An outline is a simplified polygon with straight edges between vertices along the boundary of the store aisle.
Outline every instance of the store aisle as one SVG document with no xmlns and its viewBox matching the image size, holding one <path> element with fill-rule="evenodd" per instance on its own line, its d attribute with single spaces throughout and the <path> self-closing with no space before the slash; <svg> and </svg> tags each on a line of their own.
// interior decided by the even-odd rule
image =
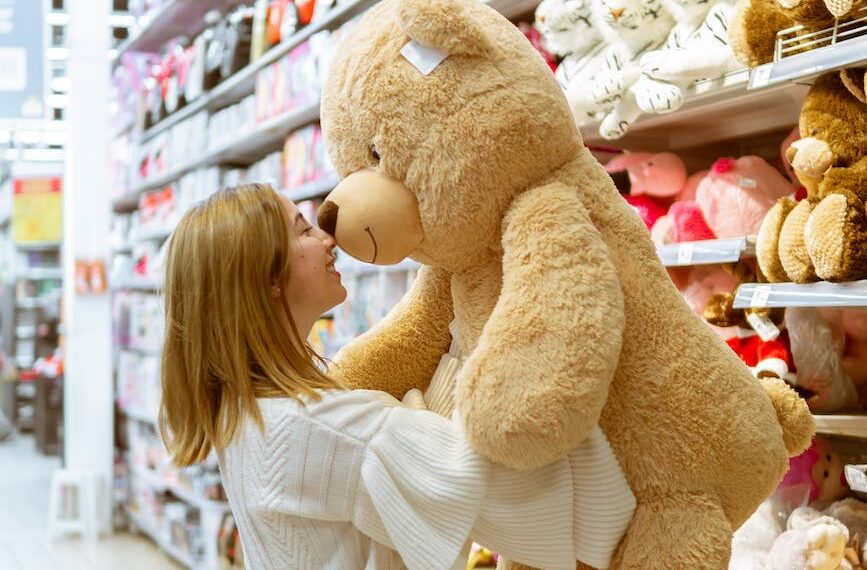
<svg viewBox="0 0 867 570">
<path fill-rule="evenodd" d="M 180 568 L 162 553 L 148 540 L 142 537 L 123 533 L 89 544 L 77 539 L 49 541 L 46 534 L 49 490 L 52 470 L 60 464 L 59 459 L 45 457 L 36 451 L 33 437 L 18 436 L 8 441 L 0 442 L 0 570 L 176 570 Z"/>
</svg>

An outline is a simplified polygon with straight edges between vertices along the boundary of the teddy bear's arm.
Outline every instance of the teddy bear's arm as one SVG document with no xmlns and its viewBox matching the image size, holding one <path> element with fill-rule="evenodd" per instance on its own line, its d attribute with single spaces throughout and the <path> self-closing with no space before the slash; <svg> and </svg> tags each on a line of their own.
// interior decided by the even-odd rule
<svg viewBox="0 0 867 570">
<path fill-rule="evenodd" d="M 341 349 L 334 359 L 334 365 L 328 372 L 349 387 L 385 391 L 400 399 L 412 388 L 426 389 L 436 369 L 442 355 L 448 351 L 451 339 L 448 327 L 453 317 L 451 297 L 451 274 L 439 269 L 423 265 L 411 289 L 397 306 L 379 323 Z"/>
<path fill-rule="evenodd" d="M 503 223 L 503 283 L 501 296 L 484 328 L 476 349 L 470 354 L 457 379 L 457 405 L 473 448 L 494 461 L 513 468 L 524 469 L 544 465 L 566 454 L 588 436 L 599 420 L 618 361 L 624 324 L 624 303 L 618 276 L 607 247 L 579 199 L 576 190 L 558 182 L 527 191 L 515 200 Z"/>
<path fill-rule="evenodd" d="M 819 197 L 822 198 L 828 195 L 847 191 L 858 201 L 864 202 L 867 198 L 867 179 L 867 155 L 848 167 L 832 167 L 825 173 L 819 185 Z"/>
</svg>

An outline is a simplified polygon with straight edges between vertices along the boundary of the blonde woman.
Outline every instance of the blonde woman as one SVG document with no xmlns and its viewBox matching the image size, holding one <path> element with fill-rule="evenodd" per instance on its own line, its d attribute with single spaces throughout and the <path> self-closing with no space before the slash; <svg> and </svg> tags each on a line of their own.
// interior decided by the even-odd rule
<svg viewBox="0 0 867 570">
<path fill-rule="evenodd" d="M 383 393 L 345 390 L 320 369 L 321 361 L 304 340 L 317 318 L 345 299 L 331 237 L 310 225 L 291 202 L 264 185 L 248 185 L 220 191 L 185 214 L 174 233 L 168 251 L 165 282 L 166 328 L 162 367 L 161 431 L 176 464 L 184 466 L 199 462 L 216 449 L 224 482 L 241 537 L 248 569 L 443 570 L 463 568 L 472 539 L 516 560 L 546 569 L 574 569 L 576 558 L 605 567 L 631 518 L 635 501 L 604 438 L 580 445 L 569 457 L 533 471 L 513 472 L 490 463 L 469 447 L 458 423 L 404 404 Z"/>
</svg>

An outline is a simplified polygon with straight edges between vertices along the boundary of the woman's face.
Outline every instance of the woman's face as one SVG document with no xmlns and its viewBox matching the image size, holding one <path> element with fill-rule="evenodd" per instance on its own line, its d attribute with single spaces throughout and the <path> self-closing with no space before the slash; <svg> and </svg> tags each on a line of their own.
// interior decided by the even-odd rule
<svg viewBox="0 0 867 570">
<path fill-rule="evenodd" d="M 288 216 L 290 243 L 290 276 L 285 292 L 292 313 L 298 327 L 310 327 L 321 315 L 342 302 L 346 297 L 346 291 L 341 282 L 341 277 L 334 267 L 335 256 L 334 251 L 336 245 L 332 237 L 309 223 L 291 200 L 281 197 Z M 302 335 L 306 334 L 307 330 L 300 330 Z"/>
</svg>

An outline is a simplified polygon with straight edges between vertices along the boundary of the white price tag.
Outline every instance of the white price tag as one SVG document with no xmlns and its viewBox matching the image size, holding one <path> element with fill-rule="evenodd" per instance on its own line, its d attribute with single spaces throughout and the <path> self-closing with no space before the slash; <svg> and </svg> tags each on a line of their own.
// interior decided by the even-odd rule
<svg viewBox="0 0 867 570">
<path fill-rule="evenodd" d="M 692 243 L 681 243 L 678 248 L 677 265 L 690 265 L 692 262 L 695 249 L 695 245 Z"/>
<path fill-rule="evenodd" d="M 845 478 L 851 490 L 859 492 L 867 493 L 867 474 L 864 473 L 867 466 L 861 465 L 846 465 L 844 469 Z"/>
<path fill-rule="evenodd" d="M 765 285 L 757 285 L 751 298 L 750 306 L 759 308 L 767 306 L 768 301 L 772 287 Z"/>
<path fill-rule="evenodd" d="M 780 336 L 780 329 L 766 316 L 753 313 L 749 313 L 747 316 L 747 321 L 763 342 L 774 340 Z"/>
<path fill-rule="evenodd" d="M 448 57 L 447 53 L 433 47 L 423 45 L 411 39 L 400 51 L 403 56 L 425 76 L 431 73 L 442 61 Z"/>
<path fill-rule="evenodd" d="M 751 74 L 749 85 L 749 89 L 755 89 L 763 87 L 767 85 L 769 80 L 773 65 L 774 62 L 766 64 L 754 68 Z"/>
<path fill-rule="evenodd" d="M 747 189 L 753 189 L 757 188 L 757 180 L 750 178 L 741 177 L 739 181 L 739 187 Z"/>
</svg>

